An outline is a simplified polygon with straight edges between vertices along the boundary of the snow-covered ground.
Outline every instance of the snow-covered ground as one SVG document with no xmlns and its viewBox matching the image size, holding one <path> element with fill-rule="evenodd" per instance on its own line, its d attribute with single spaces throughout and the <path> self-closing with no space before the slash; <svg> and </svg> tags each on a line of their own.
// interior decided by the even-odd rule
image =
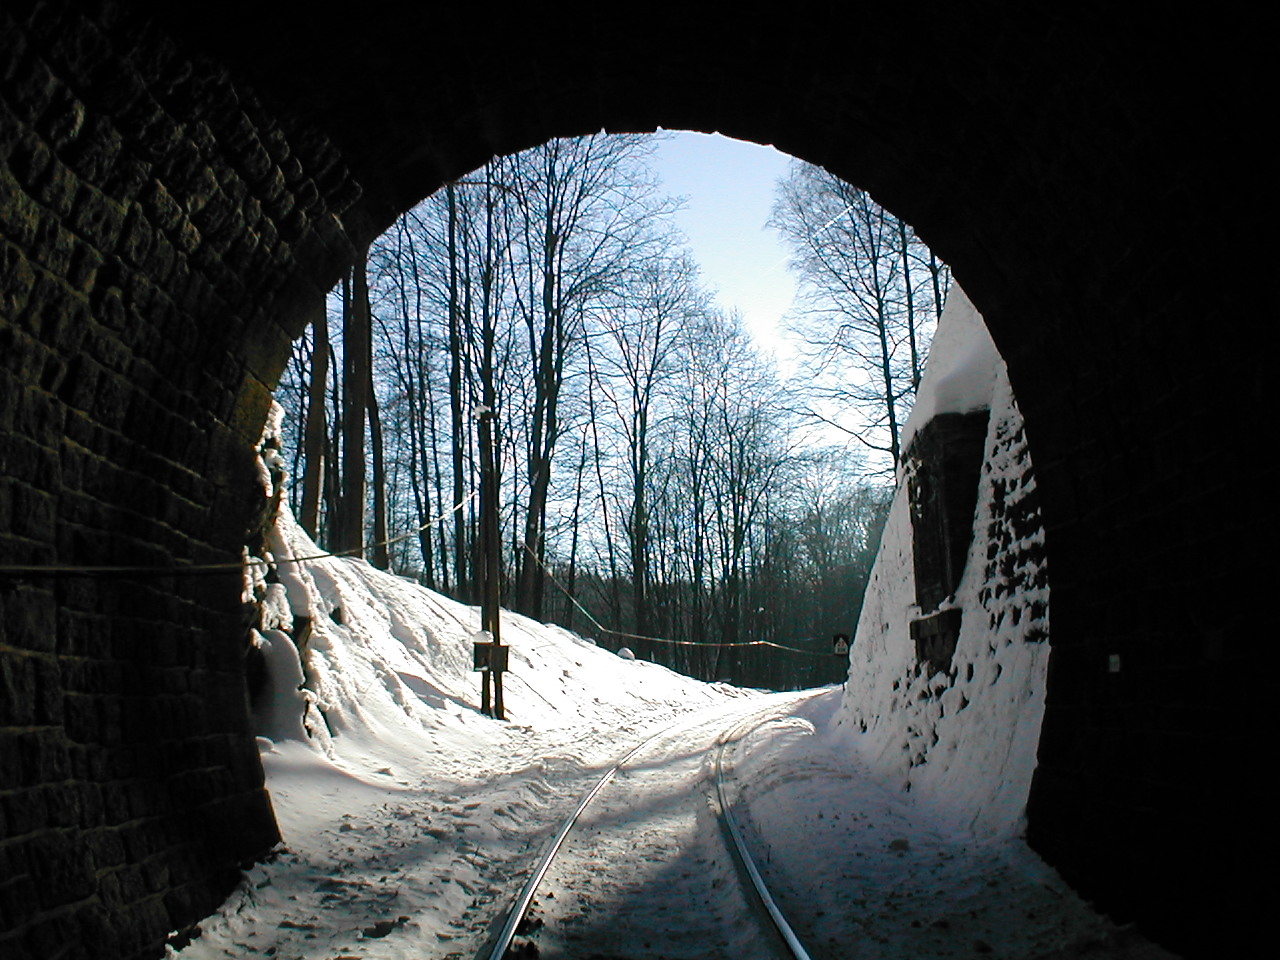
<svg viewBox="0 0 1280 960">
<path fill-rule="evenodd" d="M 553 829 L 600 773 L 628 747 L 682 715 L 705 714 L 682 750 L 678 742 L 664 752 L 686 758 L 664 791 L 704 804 L 711 795 L 708 730 L 729 728 L 744 708 L 781 711 L 730 751 L 746 831 L 765 851 L 766 871 L 816 957 L 1030 957 L 1103 938 L 1109 929 L 1014 837 L 978 836 L 872 773 L 831 722 L 842 693 L 833 687 L 805 699 L 694 681 L 647 662 L 624 660 L 560 629 L 504 614 L 504 640 L 513 647 L 505 723 L 480 716 L 470 648 L 479 613 L 352 559 L 280 565 L 282 583 L 267 587 L 267 625 L 310 615 L 313 625 L 307 653 L 308 691 L 289 637 L 268 625 L 275 696 L 263 716 L 262 758 L 284 841 L 272 861 L 257 865 L 195 941 L 171 954 L 189 960 L 252 956 L 284 958 L 471 958 L 482 948 L 506 899 L 515 895 Z M 633 912 L 603 880 L 552 874 L 552 883 L 600 895 L 581 909 L 616 926 L 632 911 L 639 930 L 652 929 L 659 916 L 675 931 L 706 912 L 677 884 L 656 881 L 643 889 L 644 909 Z M 712 849 L 720 837 L 653 836 L 658 818 L 615 816 L 648 832 L 648 850 L 669 850 L 667 866 L 724 871 L 723 867 L 680 858 L 699 844 Z M 621 956 L 773 956 L 771 943 L 751 938 L 726 952 L 711 938 L 678 954 L 651 952 L 637 934 Z M 272 544 L 276 559 L 319 552 L 286 515 Z M 634 881 L 651 860 L 616 866 Z"/>
<path fill-rule="evenodd" d="M 568 813 L 589 780 L 639 737 L 683 713 L 760 696 L 731 686 L 702 684 L 646 662 L 625 660 L 567 632 L 504 613 L 503 641 L 511 646 L 511 669 L 506 678 L 506 723 L 486 718 L 478 712 L 479 676 L 471 668 L 473 634 L 478 628 L 479 612 L 358 561 L 331 558 L 302 564 L 280 563 L 278 583 L 257 585 L 265 597 L 262 638 L 272 684 L 259 711 L 261 755 L 284 844 L 273 861 L 252 868 L 243 886 L 180 954 L 184 958 L 272 955 L 278 957 L 469 957 L 476 952 L 501 898 L 513 893 L 557 819 Z M 269 545 L 275 560 L 321 553 L 286 512 Z M 304 674 L 294 641 L 283 631 L 297 616 L 311 619 Z"/>
<path fill-rule="evenodd" d="M 270 683 L 256 706 L 263 763 L 284 842 L 270 861 L 257 865 L 195 940 L 168 953 L 184 960 L 253 956 L 284 958 L 468 958 L 477 956 L 561 820 L 604 769 L 635 744 L 684 717 L 688 728 L 663 738 L 600 796 L 600 805 L 549 874 L 534 912 L 546 925 L 528 938 L 545 957 L 778 957 L 740 892 L 713 813 L 712 756 L 716 739 L 754 713 L 727 751 L 731 801 L 780 903 L 815 958 L 1160 958 L 1168 955 L 1091 911 L 1020 839 L 1021 812 L 1033 766 L 1047 645 L 1008 625 L 982 631 L 990 611 L 964 619 L 954 678 L 918 676 L 904 640 L 910 555 L 902 506 L 897 505 L 853 652 L 847 686 L 785 696 L 697 682 L 650 663 L 623 659 L 561 629 L 503 614 L 503 640 L 512 647 L 504 723 L 481 716 L 470 652 L 479 612 L 353 560 L 286 561 L 321 553 L 285 512 L 268 543 L 279 581 L 249 585 L 264 604 L 260 644 Z M 922 398 L 921 409 L 955 409 L 982 393 L 993 408 L 992 430 L 1012 429 L 1014 410 L 998 358 L 972 339 L 974 324 L 960 306 L 940 329 L 929 366 L 943 387 Z M 982 607 L 981 585 L 968 573 L 954 600 Z M 984 479 L 1014 474 L 1015 464 L 995 464 Z"/>
</svg>

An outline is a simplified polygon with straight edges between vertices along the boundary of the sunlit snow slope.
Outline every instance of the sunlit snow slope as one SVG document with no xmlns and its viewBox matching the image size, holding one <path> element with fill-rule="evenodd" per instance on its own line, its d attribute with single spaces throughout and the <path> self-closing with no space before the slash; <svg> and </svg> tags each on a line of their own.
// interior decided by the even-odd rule
<svg viewBox="0 0 1280 960">
<path fill-rule="evenodd" d="M 754 692 L 691 680 L 652 663 L 621 658 L 566 631 L 503 612 L 503 641 L 511 646 L 504 724 L 479 714 L 479 675 L 472 671 L 472 643 L 479 611 L 356 560 L 332 558 L 295 563 L 292 559 L 323 554 L 284 508 L 268 539 L 270 575 L 258 568 L 245 593 L 262 605 L 256 644 L 266 660 L 266 685 L 254 699 L 262 759 L 283 842 L 274 860 L 251 867 L 245 882 L 189 944 L 174 940 L 183 958 L 270 956 L 282 957 L 460 957 L 473 955 L 503 898 L 512 895 L 543 841 L 593 777 L 645 734 L 681 714 L 759 698 Z"/>
</svg>

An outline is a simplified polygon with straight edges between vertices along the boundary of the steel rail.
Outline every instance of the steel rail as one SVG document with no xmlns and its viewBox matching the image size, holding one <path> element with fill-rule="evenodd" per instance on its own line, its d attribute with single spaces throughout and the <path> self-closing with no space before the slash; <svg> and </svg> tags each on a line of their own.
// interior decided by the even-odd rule
<svg viewBox="0 0 1280 960">
<path fill-rule="evenodd" d="M 810 956 L 799 940 L 770 893 L 759 870 L 749 852 L 743 836 L 728 800 L 725 785 L 723 763 L 725 749 L 732 737 L 724 737 L 719 744 L 716 760 L 717 792 L 721 816 L 728 829 L 739 857 L 751 880 L 756 893 L 790 952 L 794 960 L 811 960 Z M 746 724 L 741 722 L 734 731 L 735 735 Z"/>
<path fill-rule="evenodd" d="M 516 900 L 496 941 L 487 953 L 482 950 L 478 957 L 490 960 L 503 960 L 539 887 L 565 840 L 587 807 L 623 766 L 657 740 L 706 721 L 706 713 L 717 711 L 723 708 L 700 711 L 654 733 L 634 746 L 613 763 L 582 798 L 547 846 Z M 727 800 L 724 783 L 723 762 L 724 749 L 736 733 L 763 712 L 757 708 L 735 712 L 731 734 L 720 738 L 716 761 L 718 799 L 721 816 L 733 839 L 736 853 L 750 876 L 756 893 L 791 954 L 792 960 L 811 960 L 770 894 L 749 852 Z"/>
<path fill-rule="evenodd" d="M 616 761 L 584 796 L 573 812 L 565 821 L 544 852 L 531 876 L 526 882 L 509 915 L 498 938 L 488 956 L 489 960 L 502 960 L 539 886 L 565 839 L 583 812 L 595 797 L 613 778 L 621 767 L 656 740 L 702 721 L 706 711 L 699 711 L 691 717 L 687 717 L 653 734 L 633 747 Z"/>
</svg>

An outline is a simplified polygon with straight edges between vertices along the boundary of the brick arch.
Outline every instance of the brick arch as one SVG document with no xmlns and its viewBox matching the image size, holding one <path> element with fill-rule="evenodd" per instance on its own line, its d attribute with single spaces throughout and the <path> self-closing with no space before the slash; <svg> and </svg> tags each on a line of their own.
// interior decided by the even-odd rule
<svg viewBox="0 0 1280 960">
<path fill-rule="evenodd" d="M 364 242 L 446 179 L 553 136 L 605 130 L 709 129 L 779 147 L 859 183 L 918 228 L 973 296 L 1008 361 L 1036 459 L 1055 585 L 1049 703 L 1029 812 L 1030 841 L 1084 893 L 1168 944 L 1195 953 L 1244 929 L 1257 896 L 1232 878 L 1241 844 L 1224 836 L 1242 797 L 1220 787 L 1249 777 L 1248 735 L 1260 727 L 1260 708 L 1235 692 L 1235 678 L 1254 664 L 1239 596 L 1260 595 L 1252 550 L 1266 472 L 1244 491 L 1231 481 L 1262 398 L 1261 359 L 1221 333 L 1253 334 L 1252 305 L 1231 288 L 1245 186 L 1219 153 L 1244 117 L 1234 73 L 1188 70 L 1219 37 L 1200 24 L 1175 32 L 1084 4 L 1045 14 L 914 4 L 908 14 L 863 9 L 853 23 L 803 3 L 737 8 L 701 21 L 682 9 L 628 13 L 535 9 L 487 20 L 465 5 L 374 20 L 320 21 L 302 4 L 222 4 L 216 20 L 175 19 L 177 5 L 111 0 L 3 0 L 0 22 L 0 553 L 7 564 L 176 564 L 236 558 L 256 508 L 249 451 L 304 313 Z M 117 956 L 151 956 L 164 936 L 215 908 L 243 860 L 259 855 L 276 837 L 243 702 L 243 616 L 234 577 L 149 581 L 0 576 L 0 901 L 9 905 L 0 940 L 5 956 L 90 956 L 98 943 Z"/>
</svg>

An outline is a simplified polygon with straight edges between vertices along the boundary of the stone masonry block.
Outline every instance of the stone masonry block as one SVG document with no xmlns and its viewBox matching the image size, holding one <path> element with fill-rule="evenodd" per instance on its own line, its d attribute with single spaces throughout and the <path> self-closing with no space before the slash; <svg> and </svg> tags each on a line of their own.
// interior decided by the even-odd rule
<svg viewBox="0 0 1280 960">
<path fill-rule="evenodd" d="M 45 300 L 53 299 L 54 303 L 50 312 L 54 312 L 61 307 L 68 286 L 65 279 L 69 272 L 78 247 L 84 247 L 73 234 L 52 218 L 41 218 L 37 225 L 36 241 L 38 245 L 40 265 L 44 268 L 46 281 L 57 279 L 54 283 L 46 282 L 38 297 L 33 298 L 32 309 L 26 316 L 39 316 Z"/>
<path fill-rule="evenodd" d="M 29 586 L 19 586 L 4 592 L 5 640 L 11 646 L 42 653 L 52 652 L 55 644 L 56 606 L 53 596 L 44 590 Z M 17 554 L 10 554 L 16 561 L 22 562 Z"/>
<path fill-rule="evenodd" d="M 26 128 L 17 139 L 10 151 L 8 162 L 16 181 L 29 189 L 39 182 L 53 161 L 52 153 L 42 138 L 33 130 Z"/>
<path fill-rule="evenodd" d="M 67 88 L 60 86 L 55 90 L 52 101 L 38 122 L 38 128 L 55 151 L 60 151 L 70 145 L 79 135 L 82 129 L 86 114 L 85 105 Z"/>
<path fill-rule="evenodd" d="M 43 113 L 53 99 L 58 82 L 46 64 L 38 57 L 29 55 L 21 65 L 21 69 L 15 72 L 15 82 L 10 83 L 8 100 L 15 114 L 22 122 L 33 124 Z"/>
<path fill-rule="evenodd" d="M 27 302 L 27 298 L 36 280 L 36 273 L 31 263 L 18 247 L 6 242 L 0 241 L 0 318 L 13 319 L 23 312 Z"/>
<path fill-rule="evenodd" d="M 6 163 L 24 134 L 24 128 L 4 99 L 0 95 L 0 164 Z M 0 53 L 0 63 L 4 58 Z M 0 31 L 4 30 L 0 26 Z"/>
<path fill-rule="evenodd" d="M 120 133 L 103 117 L 90 113 L 85 118 L 79 136 L 61 151 L 61 159 L 84 180 L 103 184 L 123 151 L 123 139 Z"/>
<path fill-rule="evenodd" d="M 129 206 L 121 236 L 120 255 L 135 267 L 144 268 L 149 265 L 149 256 L 153 247 L 153 230 L 146 218 L 141 206 L 135 203 Z"/>
<path fill-rule="evenodd" d="M 21 735 L 18 739 L 18 747 L 22 762 L 20 784 L 33 786 L 67 779 L 69 774 L 69 763 L 65 743 L 60 732 L 51 727 Z"/>
<path fill-rule="evenodd" d="M 91 21 L 83 17 L 75 17 L 73 24 L 69 24 L 46 39 L 47 56 L 52 67 L 72 85 L 80 89 L 91 87 L 102 70 L 110 69 L 112 51 L 108 41 Z"/>
<path fill-rule="evenodd" d="M 37 255 L 35 241 L 38 223 L 42 216 L 39 205 L 25 193 L 7 168 L 0 168 L 0 236 L 32 255 Z"/>
<path fill-rule="evenodd" d="M 160 180 L 154 178 L 144 192 L 142 200 L 150 220 L 157 228 L 171 233 L 178 230 L 184 217 L 182 207 Z"/>
<path fill-rule="evenodd" d="M 73 229 L 92 243 L 103 253 L 114 252 L 124 221 L 126 211 L 123 205 L 111 199 L 101 191 L 86 184 L 80 185 L 72 218 Z"/>
<path fill-rule="evenodd" d="M 0 727 L 11 726 L 27 726 L 35 723 L 36 679 L 33 658 L 15 653 L 0 653 Z M 6 778 L 5 783 L 11 782 Z"/>
<path fill-rule="evenodd" d="M 152 164 L 143 159 L 133 150 L 123 150 L 102 181 L 103 188 L 111 195 L 118 198 L 123 202 L 137 197 L 145 184 L 152 175 Z"/>
</svg>

